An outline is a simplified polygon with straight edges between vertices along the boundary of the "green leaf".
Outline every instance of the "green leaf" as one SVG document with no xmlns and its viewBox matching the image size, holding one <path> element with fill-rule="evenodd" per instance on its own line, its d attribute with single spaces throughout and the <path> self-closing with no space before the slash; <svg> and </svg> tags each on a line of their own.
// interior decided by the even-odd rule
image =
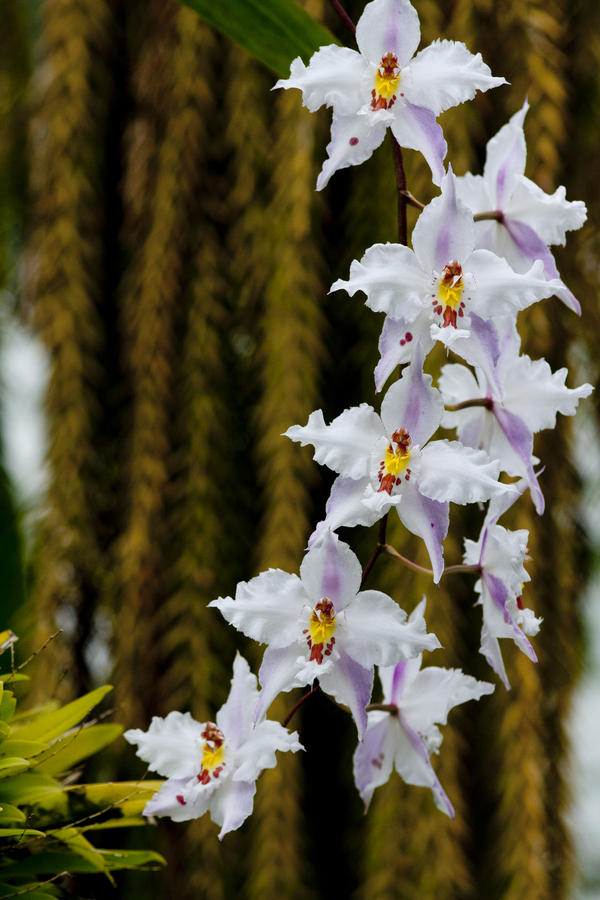
<svg viewBox="0 0 600 900">
<path fill-rule="evenodd" d="M 29 768 L 29 763 L 26 759 L 15 757 L 7 757 L 3 758 L 0 758 L 0 780 L 24 771 Z"/>
<path fill-rule="evenodd" d="M 34 757 L 50 749 L 48 743 L 18 740 L 7 738 L 4 742 L 0 744 L 0 759 L 5 756 L 18 756 L 27 759 Z"/>
<path fill-rule="evenodd" d="M 44 832 L 32 829 L 14 828 L 0 828 L 0 838 L 4 837 L 27 836 L 45 836 Z"/>
<path fill-rule="evenodd" d="M 144 826 L 148 824 L 147 820 L 138 816 L 127 816 L 129 817 L 115 818 L 80 828 L 81 832 L 86 832 L 100 830 L 105 830 L 114 828 L 133 827 Z"/>
<path fill-rule="evenodd" d="M 63 789 L 56 780 L 45 775 L 28 772 L 0 781 L 0 807 L 5 801 L 18 806 L 50 801 L 53 806 L 62 799 L 66 805 Z"/>
<path fill-rule="evenodd" d="M 289 77 L 291 62 L 299 55 L 306 64 L 312 55 L 322 46 L 339 42 L 329 31 L 292 0 L 181 0 L 213 26 L 225 34 L 281 77 Z"/>
<path fill-rule="evenodd" d="M 22 810 L 13 805 L 3 802 L 0 811 L 0 825 L 6 821 L 13 821 L 24 822 L 26 821 L 26 817 Z"/>
<path fill-rule="evenodd" d="M 102 724 L 85 727 L 57 741 L 36 763 L 36 769 L 41 773 L 54 775 L 66 771 L 76 765 L 82 760 L 95 753 L 115 740 L 122 732 L 122 726 L 115 724 Z M 0 753 L 4 745 L 0 744 Z"/>
<path fill-rule="evenodd" d="M 99 809 L 109 807 L 118 804 L 117 808 L 125 815 L 135 814 L 130 811 L 132 806 L 143 808 L 148 801 L 153 797 L 155 792 L 163 785 L 164 781 L 146 781 L 142 782 L 126 782 L 69 786 L 64 789 L 68 793 L 78 795 Z"/>
<path fill-rule="evenodd" d="M 4 722 L 9 722 L 13 715 L 16 707 L 16 700 L 12 692 L 4 689 L 0 703 L 0 719 Z"/>
<path fill-rule="evenodd" d="M 102 699 L 112 688 L 111 686 L 103 686 L 70 703 L 19 728 L 13 730 L 14 737 L 23 740 L 39 740 L 47 742 L 62 735 L 68 730 L 78 724 Z"/>
<path fill-rule="evenodd" d="M 7 737 L 11 730 L 10 726 L 7 723 L 0 720 L 0 741 Z"/>
<path fill-rule="evenodd" d="M 14 673 L 11 672 L 7 673 L 0 673 L 0 682 L 4 683 L 12 681 L 16 682 L 29 680 L 29 676 L 25 674 L 21 673 Z"/>
<path fill-rule="evenodd" d="M 21 860 L 2 869 L 2 877 L 13 877 L 19 875 L 50 875 L 65 871 L 72 873 L 81 873 L 98 872 L 97 868 L 90 862 L 84 858 L 71 853 L 49 852 L 41 852 Z M 159 854 L 153 851 L 139 851 L 101 850 L 100 853 L 108 870 L 131 869 L 141 866 L 151 866 L 155 868 L 166 863 L 165 859 Z"/>
<path fill-rule="evenodd" d="M 115 883 L 108 871 L 105 861 L 102 855 L 80 832 L 77 828 L 72 827 L 53 832 L 53 838 L 66 844 L 71 852 L 82 858 L 96 868 L 94 870 L 104 872 L 108 876 L 110 881 Z"/>
</svg>

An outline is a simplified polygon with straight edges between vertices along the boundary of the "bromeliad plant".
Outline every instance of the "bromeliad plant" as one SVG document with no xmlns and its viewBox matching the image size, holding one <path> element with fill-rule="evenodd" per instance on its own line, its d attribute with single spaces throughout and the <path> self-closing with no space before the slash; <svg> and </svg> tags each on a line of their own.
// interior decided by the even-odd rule
<svg viewBox="0 0 600 900">
<path fill-rule="evenodd" d="M 371 0 L 355 28 L 337 0 L 330 0 L 356 38 L 358 49 L 322 45 L 307 63 L 298 57 L 276 88 L 298 88 L 311 112 L 324 105 L 333 107 L 331 142 L 317 186 L 321 190 L 338 169 L 360 164 L 372 155 L 390 127 L 398 192 L 398 244 L 372 245 L 331 290 L 362 291 L 370 308 L 385 314 L 375 378 L 376 392 L 398 373 L 383 397 L 380 415 L 366 403 L 347 410 L 327 425 L 321 411 L 312 412 L 307 424 L 291 426 L 286 437 L 314 447 L 315 460 L 338 473 L 323 517 L 311 537 L 298 577 L 273 568 L 212 603 L 237 630 L 267 646 L 259 673 L 260 691 L 246 661 L 237 656 L 229 698 L 213 722 L 198 723 L 177 711 L 125 736 L 151 768 L 168 779 L 144 811 L 182 821 L 209 812 L 224 834 L 240 825 L 251 812 L 259 772 L 276 764 L 275 750 L 301 750 L 297 737 L 286 730 L 298 703 L 281 725 L 265 718 L 277 694 L 309 685 L 301 703 L 320 689 L 352 714 L 359 736 L 353 763 L 356 785 L 366 805 L 395 768 L 407 783 L 429 787 L 440 810 L 453 817 L 453 808 L 429 761 L 443 740 L 439 729 L 452 707 L 495 690 L 460 671 L 422 665 L 423 654 L 441 645 L 426 629 L 424 599 L 409 617 L 387 594 L 362 588 L 382 553 L 430 575 L 435 583 L 451 571 L 475 574 L 474 599 L 483 609 L 480 652 L 509 689 L 499 640 L 509 638 L 535 663 L 534 637 L 541 622 L 522 602 L 528 532 L 508 530 L 497 521 L 528 487 L 539 514 L 545 507 L 532 443 L 535 432 L 554 426 L 557 412 L 574 415 L 579 399 L 589 396 L 591 386 L 565 387 L 566 369 L 553 374 L 546 362 L 521 355 L 517 323 L 519 311 L 555 295 L 578 314 L 580 306 L 561 279 L 548 245 L 564 242 L 566 231 L 581 227 L 587 215 L 583 203 L 566 201 L 563 187 L 550 196 L 523 176 L 526 152 L 523 125 L 527 103 L 490 142 L 483 176 L 454 177 L 451 166 L 443 169 L 447 148 L 437 116 L 444 110 L 505 83 L 461 43 L 438 41 L 415 55 L 421 37 L 418 16 L 408 0 Z M 488 505 L 478 540 L 466 540 L 463 562 L 444 567 L 443 542 L 449 531 L 450 503 Z M 441 194 L 424 208 L 407 190 L 401 147 L 421 151 Z M 431 559 L 431 571 L 403 558 L 386 540 L 387 516 L 393 507 L 407 530 L 422 539 Z M 365 568 L 335 532 L 339 528 L 379 523 L 378 541 Z M 444 365 L 438 386 L 426 371 L 428 354 L 438 344 L 461 361 Z M 422 209 L 408 248 L 406 203 Z M 376 667 L 383 690 L 383 703 L 370 703 Z M 456 429 L 458 441 L 438 437 L 439 428 Z M 282 1 L 281 19 L 298 12 Z M 215 18 L 202 0 L 190 4 Z"/>
<path fill-rule="evenodd" d="M 0 897 L 26 896 L 38 900 L 67 896 L 60 886 L 63 877 L 80 873 L 102 873 L 113 883 L 112 871 L 142 867 L 159 868 L 165 860 L 152 850 L 110 850 L 96 848 L 89 838 L 97 831 L 146 824 L 141 813 L 162 782 L 152 781 L 91 784 L 79 783 L 78 769 L 85 760 L 114 741 L 122 732 L 122 726 L 90 719 L 91 712 L 111 690 L 110 686 L 101 687 L 62 707 L 50 702 L 36 710 L 17 711 L 17 700 L 12 689 L 16 682 L 27 681 L 27 674 L 13 670 L 0 674 Z M 17 639 L 9 631 L 0 635 L 1 650 L 7 649 Z M 73 896 L 75 881 L 69 879 L 69 896 Z"/>
</svg>

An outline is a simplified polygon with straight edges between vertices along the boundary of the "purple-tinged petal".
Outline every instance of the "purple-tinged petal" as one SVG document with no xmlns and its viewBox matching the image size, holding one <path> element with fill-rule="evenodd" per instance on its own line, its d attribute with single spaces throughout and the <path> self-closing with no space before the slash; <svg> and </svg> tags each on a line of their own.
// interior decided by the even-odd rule
<svg viewBox="0 0 600 900">
<path fill-rule="evenodd" d="M 489 665 L 502 681 L 507 691 L 511 689 L 502 657 L 499 641 L 490 631 L 484 620 L 481 633 L 480 653 L 484 655 Z"/>
<path fill-rule="evenodd" d="M 256 677 L 250 670 L 248 663 L 238 652 L 234 660 L 231 687 L 227 700 L 217 714 L 216 723 L 231 744 L 233 750 L 237 750 L 247 739 L 252 730 L 252 724 L 253 712 L 259 697 Z"/>
<path fill-rule="evenodd" d="M 560 279 L 552 253 L 530 226 L 520 221 L 505 218 L 504 223 L 510 235 L 522 254 L 532 262 L 542 260 L 546 277 L 554 279 Z M 561 282 L 560 286 L 556 287 L 554 293 L 570 308 L 578 315 L 581 315 L 581 307 L 576 299 Z"/>
<path fill-rule="evenodd" d="M 582 201 L 567 201 L 565 186 L 559 186 L 553 195 L 549 195 L 533 182 L 521 175 L 516 182 L 515 188 L 504 210 L 507 219 L 518 221 L 530 226 L 533 230 L 546 245 L 565 244 L 567 231 L 580 229 L 585 222 L 588 214 L 585 205 Z"/>
<path fill-rule="evenodd" d="M 211 798 L 210 811 L 212 820 L 217 824 L 222 826 L 219 836 L 220 841 L 229 832 L 237 829 L 252 812 L 254 795 L 256 791 L 256 781 L 235 781 L 229 779 L 220 790 L 214 792 Z"/>
<path fill-rule="evenodd" d="M 412 103 L 431 110 L 436 116 L 450 108 L 473 98 L 478 90 L 485 91 L 505 83 L 505 79 L 492 76 L 489 68 L 482 60 L 481 53 L 473 56 L 463 43 L 439 39 L 418 53 L 411 64 L 412 84 L 406 91 L 407 99 Z"/>
<path fill-rule="evenodd" d="M 304 446 L 311 444 L 315 447 L 314 458 L 320 465 L 325 465 L 342 476 L 358 480 L 369 473 L 372 449 L 383 433 L 383 426 L 379 416 L 368 404 L 364 403 L 359 406 L 347 409 L 332 421 L 330 425 L 326 425 L 321 410 L 311 413 L 306 426 L 295 425 L 289 428 L 285 435 Z"/>
<path fill-rule="evenodd" d="M 447 146 L 441 126 L 436 121 L 435 114 L 428 109 L 406 102 L 397 113 L 391 125 L 392 132 L 401 146 L 421 152 L 430 167 L 434 184 L 440 185 L 444 176 L 443 160 L 446 156 Z"/>
<path fill-rule="evenodd" d="M 429 787 L 432 791 L 437 808 L 450 817 L 454 819 L 454 810 L 431 764 L 427 749 L 421 737 L 411 726 L 404 716 L 400 713 L 398 720 L 400 734 L 397 739 L 397 747 L 394 761 L 396 769 L 405 782 L 410 785 Z"/>
<path fill-rule="evenodd" d="M 409 433 L 412 445 L 422 447 L 436 431 L 440 424 L 444 410 L 444 403 L 441 393 L 432 386 L 432 376 L 423 373 L 423 355 L 420 341 L 417 341 L 410 366 L 402 373 L 402 377 L 389 388 L 382 402 L 381 417 L 388 438 L 401 427 Z"/>
<path fill-rule="evenodd" d="M 362 740 L 367 726 L 367 714 L 365 709 L 370 700 L 374 676 L 374 668 L 367 669 L 356 662 L 340 647 L 339 657 L 334 667 L 319 677 L 320 686 L 324 692 L 331 695 L 340 703 L 349 707 L 356 724 L 360 741 Z"/>
<path fill-rule="evenodd" d="M 449 504 L 430 499 L 421 494 L 416 485 L 409 484 L 404 487 L 402 494 L 402 502 L 397 508 L 398 516 L 407 529 L 423 539 L 429 554 L 434 575 L 434 582 L 438 584 L 444 569 L 442 543 L 447 534 L 449 523 Z"/>
<path fill-rule="evenodd" d="M 430 336 L 430 321 L 428 312 L 424 311 L 409 325 L 403 318 L 397 319 L 387 316 L 385 320 L 379 342 L 379 349 L 381 358 L 375 370 L 376 393 L 380 391 L 396 366 L 410 362 L 416 342 L 420 339 L 423 349 L 423 353 L 425 357 L 433 347 L 433 342 Z"/>
<path fill-rule="evenodd" d="M 375 244 L 367 250 L 360 262 L 352 261 L 349 281 L 337 280 L 330 290 L 345 289 L 352 297 L 359 289 L 367 295 L 366 305 L 375 311 L 383 312 L 396 318 L 403 318 L 407 322 L 412 322 L 423 309 L 422 297 L 425 287 L 426 277 L 413 251 L 401 244 Z"/>
<path fill-rule="evenodd" d="M 372 153 L 384 140 L 387 126 L 383 123 L 372 124 L 367 116 L 356 115 L 342 116 L 334 113 L 331 128 L 331 141 L 327 147 L 328 158 L 325 162 L 317 181 L 317 190 L 322 190 L 336 171 L 351 166 L 361 164 L 371 157 Z"/>
<path fill-rule="evenodd" d="M 365 491 L 370 484 L 370 476 L 357 480 L 339 476 L 334 483 L 326 507 L 326 518 L 318 523 L 308 542 L 309 549 L 317 545 L 326 531 L 330 530 L 334 531 L 343 526 L 351 527 L 356 525 L 371 526 L 381 517 L 376 510 L 371 509 L 363 503 Z"/>
<path fill-rule="evenodd" d="M 471 365 L 481 369 L 493 391 L 494 397 L 499 400 L 504 399 L 504 389 L 496 370 L 500 355 L 500 350 L 498 334 L 495 326 L 492 321 L 486 321 L 474 313 L 470 313 L 470 335 L 468 339 L 457 339 L 452 346 L 452 351 L 462 358 Z"/>
<path fill-rule="evenodd" d="M 299 578 L 295 575 L 276 569 L 270 569 L 246 583 L 241 581 L 237 586 L 235 600 L 231 597 L 219 598 L 208 605 L 218 608 L 226 620 L 243 633 L 257 641 L 268 644 L 274 648 L 287 646 L 296 636 L 296 623 L 303 607 L 309 601 L 306 592 Z"/>
<path fill-rule="evenodd" d="M 533 662 L 537 662 L 537 657 L 533 648 L 526 635 L 516 623 L 508 610 L 507 605 L 509 597 L 509 591 L 504 581 L 491 573 L 484 570 L 482 574 L 482 579 L 492 601 L 503 619 L 504 628 L 494 630 L 498 637 L 511 637 L 519 647 Z M 491 611 L 487 609 L 488 615 Z"/>
<path fill-rule="evenodd" d="M 289 646 L 281 649 L 273 650 L 267 649 L 264 654 L 262 663 L 259 673 L 259 679 L 262 689 L 259 694 L 259 698 L 253 717 L 255 725 L 263 719 L 272 702 L 279 693 L 288 691 L 297 686 L 302 686 L 297 683 L 296 673 L 298 669 L 297 662 L 301 648 L 297 642 Z"/>
<path fill-rule="evenodd" d="M 354 598 L 360 589 L 362 570 L 359 560 L 346 543 L 342 542 L 332 531 L 327 530 L 318 544 L 309 551 L 301 564 L 300 571 L 303 584 L 313 605 L 325 598 L 330 599 L 337 614 Z"/>
<path fill-rule="evenodd" d="M 543 514 L 545 506 L 544 498 L 532 465 L 533 443 L 533 433 L 523 420 L 509 411 L 496 404 L 494 410 L 498 422 L 512 449 L 522 462 L 523 466 L 522 474 L 526 478 L 536 510 L 539 515 Z"/>
<path fill-rule="evenodd" d="M 492 208 L 503 210 L 505 202 L 509 199 L 514 187 L 516 178 L 523 175 L 526 161 L 526 146 L 523 128 L 524 119 L 530 105 L 526 99 L 523 106 L 498 132 L 488 143 L 486 161 L 484 169 L 484 179 L 495 198 Z"/>
<path fill-rule="evenodd" d="M 353 757 L 353 768 L 355 783 L 361 797 L 365 805 L 365 813 L 368 808 L 375 788 L 384 784 L 388 781 L 392 771 L 394 759 L 394 744 L 391 725 L 392 717 L 387 713 L 368 713 L 368 725 L 363 742 L 359 743 Z"/>
<path fill-rule="evenodd" d="M 441 185 L 442 194 L 431 201 L 420 215 L 413 232 L 413 246 L 420 265 L 427 274 L 435 272 L 440 275 L 446 265 L 456 259 L 460 264 L 472 254 L 475 243 L 475 233 L 472 213 L 457 197 L 455 179 L 450 166 L 448 173 L 443 177 Z"/>
<path fill-rule="evenodd" d="M 414 54 L 420 42 L 420 26 L 417 12 L 408 0 L 374 0 L 366 5 L 356 27 L 356 42 L 364 57 L 379 66 L 383 56 L 390 53 L 396 56 L 400 68 L 406 66 Z"/>
<path fill-rule="evenodd" d="M 366 62 L 359 53 L 351 49 L 337 46 L 332 44 L 320 48 L 312 57 L 307 67 L 298 56 L 291 64 L 291 74 L 287 80 L 280 79 L 273 88 L 299 88 L 303 95 L 303 104 L 313 113 L 324 105 L 333 107 L 338 115 L 346 116 L 356 114 L 363 104 L 361 84 L 366 66 Z"/>
</svg>

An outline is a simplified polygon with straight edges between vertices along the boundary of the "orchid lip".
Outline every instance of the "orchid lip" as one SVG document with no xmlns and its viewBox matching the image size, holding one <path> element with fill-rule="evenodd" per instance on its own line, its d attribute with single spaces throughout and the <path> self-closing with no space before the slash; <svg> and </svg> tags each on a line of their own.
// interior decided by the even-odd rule
<svg viewBox="0 0 600 900">
<path fill-rule="evenodd" d="M 371 92 L 371 109 L 374 111 L 389 109 L 392 107 L 397 98 L 396 94 L 401 78 L 401 70 L 396 56 L 390 52 L 383 56 L 379 65 L 375 73 L 375 87 Z"/>
</svg>

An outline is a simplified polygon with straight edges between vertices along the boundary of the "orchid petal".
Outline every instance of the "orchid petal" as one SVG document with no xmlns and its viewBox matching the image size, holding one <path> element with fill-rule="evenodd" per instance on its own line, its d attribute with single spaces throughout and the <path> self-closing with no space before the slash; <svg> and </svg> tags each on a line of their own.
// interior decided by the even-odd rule
<svg viewBox="0 0 600 900">
<path fill-rule="evenodd" d="M 275 750 L 296 752 L 305 748 L 298 741 L 298 732 L 291 733 L 279 723 L 271 720 L 263 720 L 249 733 L 248 738 L 240 748 L 235 757 L 235 770 L 232 777 L 232 781 L 255 781 L 262 770 L 275 767 L 277 763 Z"/>
<path fill-rule="evenodd" d="M 394 762 L 396 769 L 405 782 L 410 785 L 429 787 L 432 791 L 436 806 L 450 818 L 454 818 L 454 810 L 432 767 L 427 749 L 422 739 L 401 713 L 396 724 L 399 732 L 396 737 L 396 750 Z"/>
<path fill-rule="evenodd" d="M 270 569 L 246 583 L 242 582 L 238 584 L 235 600 L 230 597 L 218 598 L 207 605 L 218 608 L 226 620 L 249 637 L 276 648 L 287 646 L 296 636 L 296 623 L 303 606 L 308 602 L 308 596 L 299 578 L 295 575 L 289 574 L 277 569 Z"/>
<path fill-rule="evenodd" d="M 367 64 L 362 56 L 354 50 L 334 45 L 326 45 L 314 53 L 307 67 L 298 56 L 291 64 L 291 73 L 288 79 L 280 79 L 273 88 L 299 88 L 303 95 L 303 103 L 312 113 L 324 105 L 334 107 L 337 116 L 349 116 L 357 113 L 362 106 L 361 82 Z"/>
<path fill-rule="evenodd" d="M 521 474 L 526 479 L 530 489 L 533 502 L 539 515 L 543 514 L 545 506 L 544 498 L 532 465 L 533 441 L 533 433 L 525 422 L 519 417 L 497 405 L 494 410 L 499 425 L 505 435 L 512 453 L 521 460 L 522 466 L 517 474 Z"/>
<path fill-rule="evenodd" d="M 474 313 L 470 313 L 470 334 L 468 339 L 458 339 L 452 346 L 453 351 L 471 365 L 481 369 L 493 391 L 493 396 L 500 401 L 504 398 L 504 389 L 496 369 L 500 356 L 500 349 L 498 333 L 493 322 L 484 320 Z"/>
<path fill-rule="evenodd" d="M 317 181 L 317 190 L 322 190 L 328 183 L 332 175 L 338 170 L 363 163 L 370 158 L 374 150 L 383 142 L 386 132 L 386 124 L 382 122 L 372 123 L 367 116 L 353 115 L 343 116 L 334 112 L 331 129 L 331 140 L 327 147 L 328 158 L 325 162 Z"/>
<path fill-rule="evenodd" d="M 196 795 L 193 799 L 185 799 L 184 794 L 189 782 L 189 778 L 179 779 L 170 777 L 146 805 L 143 811 L 143 816 L 155 816 L 159 817 L 166 816 L 177 822 L 188 821 L 204 814 L 209 810 L 212 795 L 212 791 L 206 791 Z"/>
<path fill-rule="evenodd" d="M 357 479 L 364 477 L 369 471 L 372 448 L 383 433 L 383 426 L 380 418 L 370 406 L 364 403 L 359 406 L 348 409 L 341 413 L 330 425 L 326 425 L 321 410 L 311 413 L 306 426 L 293 425 L 285 434 L 291 439 L 300 442 L 303 447 L 311 443 L 315 448 L 314 459 L 319 463 L 346 477 Z"/>
<path fill-rule="evenodd" d="M 593 391 L 592 385 L 586 383 L 575 389 L 566 388 L 565 381 L 568 373 L 566 367 L 553 373 L 545 359 L 532 361 L 527 355 L 510 357 L 510 364 L 506 373 L 505 382 L 507 394 L 505 402 L 510 411 L 525 421 L 532 432 L 536 433 L 541 430 L 555 427 L 557 413 L 571 416 L 575 414 L 579 400 L 588 397 Z"/>
<path fill-rule="evenodd" d="M 229 779 L 220 790 L 213 792 L 210 805 L 211 818 L 218 825 L 222 826 L 219 836 L 220 841 L 228 832 L 238 829 L 248 816 L 252 813 L 254 796 L 256 792 L 256 782 L 236 781 Z"/>
<path fill-rule="evenodd" d="M 295 642 L 289 646 L 278 649 L 266 649 L 259 673 L 259 679 L 262 689 L 259 695 L 259 700 L 254 712 L 254 724 L 259 723 L 264 717 L 272 702 L 279 693 L 288 691 L 295 687 L 300 687 L 307 682 L 299 683 L 296 677 L 298 668 L 297 663 L 299 655 L 299 645 Z"/>
<path fill-rule="evenodd" d="M 413 232 L 413 247 L 420 264 L 425 272 L 429 274 L 433 272 L 441 273 L 445 265 L 454 260 L 462 263 L 472 252 L 475 245 L 475 233 L 472 214 L 457 197 L 454 176 L 450 167 L 448 174 L 444 176 L 441 184 L 442 194 L 432 200 L 420 215 Z"/>
<path fill-rule="evenodd" d="M 466 447 L 458 442 L 449 442 L 444 440 L 430 443 L 422 451 L 422 464 L 419 479 L 419 489 L 425 496 L 438 501 L 449 501 L 461 504 L 481 502 L 508 491 L 514 490 L 511 485 L 503 484 L 497 480 L 500 468 L 498 460 L 491 460 L 486 452 Z"/>
<path fill-rule="evenodd" d="M 367 725 L 367 715 L 365 708 L 370 699 L 374 677 L 374 671 L 372 667 L 368 669 L 363 667 L 349 656 L 341 647 L 336 665 L 319 677 L 319 681 L 322 689 L 335 698 L 340 703 L 349 707 L 357 727 L 359 740 L 363 738 Z"/>
<path fill-rule="evenodd" d="M 433 634 L 427 635 L 424 618 L 412 623 L 406 623 L 406 613 L 397 606 L 388 596 L 377 591 L 364 591 L 357 596 L 353 604 L 345 611 L 349 634 L 344 646 L 351 657 L 362 666 L 367 667 L 374 665 L 390 666 L 402 659 L 408 659 L 416 656 L 424 650 L 433 650 L 440 646 L 438 639 Z"/>
<path fill-rule="evenodd" d="M 484 169 L 484 180 L 494 198 L 489 209 L 499 209 L 505 211 L 505 203 L 510 197 L 516 183 L 516 179 L 524 174 L 526 159 L 526 146 L 523 128 L 524 118 L 530 106 L 526 99 L 523 106 L 498 132 L 488 143 L 486 161 Z"/>
<path fill-rule="evenodd" d="M 430 499 L 422 494 L 416 485 L 411 484 L 404 487 L 402 495 L 403 502 L 397 509 L 398 515 L 405 527 L 414 534 L 422 538 L 429 554 L 434 575 L 434 582 L 438 584 L 443 572 L 443 553 L 441 544 L 447 535 L 449 523 L 449 508 L 448 503 Z"/>
<path fill-rule="evenodd" d="M 238 652 L 234 660 L 230 692 L 226 701 L 217 714 L 216 723 L 230 742 L 233 750 L 237 750 L 248 738 L 252 730 L 252 714 L 259 697 L 256 677 L 250 670 L 248 663 Z"/>
<path fill-rule="evenodd" d="M 353 526 L 358 525 L 369 526 L 375 523 L 379 517 L 378 513 L 374 510 L 369 509 L 363 502 L 365 491 L 370 485 L 369 475 L 359 480 L 339 476 L 334 483 L 326 507 L 326 518 L 318 523 L 308 542 L 309 549 L 316 545 L 326 531 L 330 529 L 334 531 L 343 526 Z"/>
<path fill-rule="evenodd" d="M 434 184 L 440 185 L 444 175 L 443 160 L 446 156 L 447 146 L 441 126 L 436 121 L 435 114 L 426 108 L 405 102 L 401 110 L 391 123 L 391 129 L 400 146 L 421 152 L 430 167 Z"/>
<path fill-rule="evenodd" d="M 402 377 L 389 388 L 382 402 L 381 417 L 386 433 L 389 437 L 400 428 L 405 428 L 409 435 L 413 446 L 423 446 L 435 432 L 439 426 L 444 412 L 444 403 L 441 393 L 432 386 L 432 376 L 423 373 L 423 355 L 419 341 L 415 347 L 412 364 L 402 373 Z"/>
<path fill-rule="evenodd" d="M 420 26 L 417 12 L 408 0 L 374 0 L 366 5 L 356 27 L 356 39 L 360 52 L 369 60 L 379 65 L 380 61 L 386 54 L 391 53 L 397 58 L 400 67 L 406 66 L 414 54 L 420 42 Z"/>
<path fill-rule="evenodd" d="M 408 322 L 412 322 L 423 309 L 422 297 L 425 285 L 426 277 L 413 251 L 401 244 L 375 244 L 366 251 L 361 261 L 352 261 L 349 281 L 337 280 L 330 290 L 345 289 L 352 297 L 359 289 L 367 295 L 366 305 L 376 311 L 381 311 L 398 318 L 402 317 Z"/>
<path fill-rule="evenodd" d="M 464 264 L 475 277 L 477 288 L 476 295 L 475 312 L 484 319 L 517 312 L 544 298 L 551 296 L 560 285 L 553 280 L 549 281 L 544 277 L 544 266 L 541 260 L 537 259 L 527 273 L 521 274 L 516 273 L 507 262 L 488 250 L 479 249 L 475 251 Z"/>
<path fill-rule="evenodd" d="M 392 771 L 394 761 L 395 741 L 395 730 L 389 726 L 393 720 L 388 713 L 370 712 L 368 716 L 368 727 L 363 742 L 358 744 L 353 757 L 353 767 L 355 783 L 367 811 L 375 788 L 384 784 L 388 781 Z"/>
<path fill-rule="evenodd" d="M 375 370 L 375 377 L 376 391 L 379 392 L 396 366 L 410 362 L 415 344 L 420 340 L 425 357 L 433 347 L 433 342 L 430 336 L 430 321 L 428 311 L 423 311 L 409 326 L 403 318 L 397 319 L 387 316 L 385 320 L 379 342 L 379 349 L 381 358 Z"/>
<path fill-rule="evenodd" d="M 449 710 L 458 705 L 473 700 L 478 700 L 481 696 L 493 693 L 495 686 L 486 682 L 481 682 L 457 669 L 447 669 L 435 667 L 427 667 L 419 672 L 409 691 L 405 692 L 402 702 L 402 712 L 404 717 L 417 732 L 426 733 L 432 724 L 446 724 Z"/>
<path fill-rule="evenodd" d="M 318 544 L 309 551 L 301 564 L 300 571 L 303 584 L 313 605 L 325 598 L 330 599 L 337 614 L 354 598 L 360 589 L 362 574 L 362 568 L 358 559 L 347 544 L 343 542 L 331 531 L 327 530 Z"/>
<path fill-rule="evenodd" d="M 430 109 L 437 115 L 450 108 L 473 98 L 478 90 L 485 91 L 506 83 L 505 79 L 492 76 L 489 68 L 482 60 L 481 54 L 473 55 L 463 43 L 445 40 L 437 40 L 417 54 L 411 63 L 412 85 L 406 95 L 411 103 Z"/>
<path fill-rule="evenodd" d="M 171 777 L 189 779 L 197 773 L 199 765 L 199 742 L 204 726 L 193 719 L 190 714 L 171 711 L 166 718 L 153 717 L 147 733 L 137 729 L 127 730 L 123 735 L 129 743 L 138 745 L 137 755 L 144 761 L 148 763 L 151 770 L 169 778 Z"/>
<path fill-rule="evenodd" d="M 517 220 L 529 226 L 546 245 L 565 244 L 567 231 L 580 229 L 585 222 L 587 217 L 586 205 L 581 201 L 567 201 L 565 187 L 561 186 L 551 195 L 547 194 L 535 183 L 524 177 L 519 177 L 516 182 L 511 198 L 504 208 L 505 216 L 512 220 Z"/>
</svg>

